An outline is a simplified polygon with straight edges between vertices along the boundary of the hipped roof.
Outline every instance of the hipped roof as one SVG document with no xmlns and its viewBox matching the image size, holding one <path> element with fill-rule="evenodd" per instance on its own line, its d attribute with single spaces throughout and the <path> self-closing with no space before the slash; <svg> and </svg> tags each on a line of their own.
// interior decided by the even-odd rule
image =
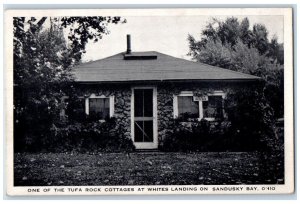
<svg viewBox="0 0 300 204">
<path fill-rule="evenodd" d="M 201 63 L 186 60 L 174 57 L 154 51 L 148 52 L 133 52 L 130 54 L 138 58 L 129 60 L 124 59 L 125 53 L 121 53 L 102 59 L 81 64 L 74 68 L 75 81 L 79 82 L 132 82 L 143 81 L 191 81 L 236 80 L 248 81 L 251 80 L 259 80 L 260 78 L 255 76 L 234 71 Z M 150 59 L 146 57 L 143 60 L 143 56 L 157 56 L 156 59 Z"/>
</svg>

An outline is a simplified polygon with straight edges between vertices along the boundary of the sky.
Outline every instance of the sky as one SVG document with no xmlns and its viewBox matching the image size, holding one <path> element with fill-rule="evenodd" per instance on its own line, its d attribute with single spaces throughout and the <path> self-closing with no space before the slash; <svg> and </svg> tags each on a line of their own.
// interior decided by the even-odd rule
<svg viewBox="0 0 300 204">
<path fill-rule="evenodd" d="M 212 19 L 215 18 L 222 20 L 233 16 L 205 16 L 200 16 L 141 16 L 122 16 L 127 19 L 127 23 L 114 25 L 109 23 L 108 30 L 110 30 L 110 34 L 104 36 L 102 40 L 98 41 L 97 43 L 89 42 L 87 46 L 86 51 L 82 59 L 83 62 L 97 60 L 122 52 L 126 51 L 126 35 L 131 34 L 131 47 L 132 51 L 158 51 L 172 56 L 187 59 L 191 59 L 187 55 L 189 50 L 187 38 L 189 33 L 190 34 L 199 40 L 201 37 L 201 32 Z M 270 15 L 251 16 L 235 16 L 241 21 L 244 17 L 248 17 L 250 25 L 250 29 L 256 23 L 264 24 L 269 32 L 268 36 L 270 40 L 273 36 L 277 36 L 279 42 L 283 43 L 283 16 L 275 15 L 270 16 Z"/>
</svg>

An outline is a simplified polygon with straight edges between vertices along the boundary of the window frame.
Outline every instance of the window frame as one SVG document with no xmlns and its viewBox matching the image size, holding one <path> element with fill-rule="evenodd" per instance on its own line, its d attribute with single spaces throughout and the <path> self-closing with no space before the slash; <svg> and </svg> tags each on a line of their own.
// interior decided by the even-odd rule
<svg viewBox="0 0 300 204">
<path fill-rule="evenodd" d="M 226 93 L 225 93 L 222 91 L 215 91 L 212 93 L 207 94 L 207 98 L 209 96 L 221 96 L 222 98 L 222 111 L 223 117 L 226 117 L 226 114 L 224 108 L 224 100 L 226 97 Z M 199 105 L 201 101 L 202 111 L 202 115 L 201 120 L 202 118 L 208 121 L 214 121 L 217 119 L 214 117 L 204 117 L 203 106 L 203 100 L 201 100 L 200 102 L 199 100 Z"/>
<path fill-rule="evenodd" d="M 95 94 L 91 94 L 89 97 L 85 97 L 81 96 L 79 98 L 85 99 L 84 106 L 85 114 L 88 115 L 89 115 L 89 99 L 96 98 L 108 98 L 109 100 L 109 116 L 110 118 L 114 116 L 114 97 L 113 95 L 109 96 L 108 97 L 103 95 L 97 96 Z M 66 117 L 66 110 L 64 106 L 60 111 L 60 118 L 63 119 Z M 69 99 L 69 96 L 62 96 L 61 99 L 62 103 L 63 102 L 67 99 Z"/>
<path fill-rule="evenodd" d="M 88 117 L 89 113 L 89 99 L 100 99 L 98 98 L 103 99 L 108 98 L 109 100 L 109 116 L 110 118 L 113 117 L 114 113 L 114 97 L 113 95 L 109 96 L 101 95 L 98 96 L 93 93 L 89 97 L 85 98 L 85 112 Z M 102 118 L 101 120 L 103 120 Z"/>
<path fill-rule="evenodd" d="M 192 96 L 192 97 L 194 96 L 192 91 L 182 91 L 177 95 L 173 95 L 173 111 L 174 119 L 178 118 L 179 109 L 178 104 L 178 97 L 184 97 L 184 96 L 188 97 Z M 197 119 L 200 120 L 201 111 L 200 106 L 200 104 L 198 100 L 199 116 Z"/>
<path fill-rule="evenodd" d="M 174 119 L 178 118 L 178 111 L 179 113 L 178 106 L 178 96 L 193 96 L 194 98 L 194 94 L 193 91 L 181 91 L 179 94 L 175 95 L 173 95 L 173 117 Z M 214 121 L 217 119 L 213 117 L 204 117 L 203 106 L 203 101 L 205 101 L 201 99 L 198 101 L 199 107 L 199 117 L 196 119 L 199 120 L 204 119 L 208 121 Z M 217 90 L 212 93 L 208 93 L 208 94 L 204 96 L 222 96 L 222 104 L 223 116 L 226 117 L 226 114 L 224 108 L 224 100 L 226 97 L 226 93 L 223 91 L 219 91 Z"/>
</svg>

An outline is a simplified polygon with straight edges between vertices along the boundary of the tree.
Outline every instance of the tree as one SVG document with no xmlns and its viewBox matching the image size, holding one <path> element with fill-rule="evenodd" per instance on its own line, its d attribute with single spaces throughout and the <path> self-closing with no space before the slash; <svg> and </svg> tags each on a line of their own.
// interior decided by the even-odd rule
<svg viewBox="0 0 300 204">
<path fill-rule="evenodd" d="M 254 46 L 258 49 L 260 54 L 265 54 L 268 50 L 269 41 L 268 40 L 268 32 L 265 26 L 261 24 L 254 24 L 253 29 L 254 42 Z"/>
<path fill-rule="evenodd" d="M 14 142 L 16 151 L 27 150 L 38 150 L 43 147 L 44 141 L 47 137 L 51 128 L 58 120 L 60 110 L 63 104 L 61 97 L 73 91 L 73 77 L 70 71 L 74 65 L 79 62 L 85 50 L 86 45 L 90 40 L 97 41 L 105 34 L 109 33 L 107 27 L 109 23 L 113 23 L 117 24 L 121 21 L 120 17 L 101 17 L 67 17 L 55 18 L 43 17 L 39 20 L 33 17 L 29 18 L 19 17 L 14 17 Z M 64 37 L 64 31 L 69 31 L 67 41 Z M 46 28 L 45 23 L 49 21 L 50 27 Z"/>
<path fill-rule="evenodd" d="M 191 35 L 188 36 L 189 46 L 190 50 L 188 54 L 195 60 L 200 62 L 249 74 L 252 74 L 261 77 L 265 82 L 264 95 L 274 111 L 276 117 L 283 117 L 283 58 L 283 44 L 279 44 L 276 37 L 272 38 L 270 42 L 268 39 L 268 32 L 265 26 L 261 24 L 254 24 L 252 30 L 250 30 L 249 21 L 246 17 L 240 23 L 237 18 L 231 17 L 224 21 L 220 21 L 215 19 L 207 25 L 207 27 L 203 30 L 201 39 L 198 41 Z"/>
<path fill-rule="evenodd" d="M 249 74 L 256 74 L 259 67 L 259 65 L 261 58 L 256 48 L 250 47 L 250 48 L 240 40 L 238 40 L 238 41 L 234 47 L 235 48 L 231 50 L 231 64 L 233 68 L 231 69 L 238 71 Z"/>
<path fill-rule="evenodd" d="M 197 61 L 212 65 L 226 68 L 230 68 L 231 66 L 231 56 L 230 45 L 227 44 L 226 46 L 222 45 L 222 44 L 221 40 L 217 39 L 217 40 L 208 39 L 206 43 L 201 49 L 197 49 L 197 53 L 193 53 L 194 57 Z"/>
<path fill-rule="evenodd" d="M 268 38 L 268 31 L 264 25 L 260 24 L 254 24 L 251 31 L 249 24 L 249 20 L 245 17 L 240 23 L 236 18 L 232 17 L 223 21 L 219 21 L 215 19 L 208 25 L 202 33 L 201 39 L 198 41 L 191 35 L 188 36 L 189 46 L 190 50 L 188 54 L 196 61 L 262 77 L 261 78 L 263 82 L 248 89 L 237 89 L 237 91 L 228 94 L 225 102 L 228 114 L 228 118 L 231 122 L 232 131 L 229 135 L 236 135 L 234 141 L 241 139 L 249 144 L 255 140 L 260 142 L 253 146 L 262 145 L 264 151 L 269 150 L 268 158 L 271 158 L 276 161 L 282 162 L 283 148 L 282 141 L 276 136 L 275 119 L 280 118 L 284 116 L 284 73 L 283 64 L 284 55 L 283 44 L 279 44 L 275 36 L 270 41 Z M 261 159 L 267 163 L 267 159 Z"/>
<path fill-rule="evenodd" d="M 272 59 L 274 64 L 278 64 L 283 65 L 284 63 L 284 53 L 283 44 L 279 44 L 276 36 L 274 36 L 271 40 L 270 45 L 269 43 L 269 48 L 267 56 L 271 58 Z"/>
<path fill-rule="evenodd" d="M 247 47 L 251 47 L 253 43 L 253 34 L 251 30 L 250 29 L 249 30 L 250 26 L 248 18 L 245 18 L 241 21 L 240 26 L 240 36 L 239 36 L 243 43 L 244 44 L 249 46 Z"/>
<path fill-rule="evenodd" d="M 237 43 L 238 39 L 240 36 L 240 26 L 237 18 L 231 17 L 233 18 L 228 18 L 224 21 L 226 22 L 219 22 L 218 35 L 221 40 L 223 44 L 229 43 L 232 47 L 233 46 Z"/>
</svg>

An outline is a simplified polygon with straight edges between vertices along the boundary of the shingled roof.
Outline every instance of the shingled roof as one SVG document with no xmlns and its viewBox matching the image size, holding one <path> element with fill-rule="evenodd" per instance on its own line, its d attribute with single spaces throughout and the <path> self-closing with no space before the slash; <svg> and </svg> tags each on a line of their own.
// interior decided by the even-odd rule
<svg viewBox="0 0 300 204">
<path fill-rule="evenodd" d="M 121 53 L 103 59 L 81 64 L 74 69 L 75 78 L 77 82 L 126 82 L 149 81 L 182 81 L 193 80 L 198 81 L 221 80 L 256 80 L 260 79 L 259 77 L 225 69 L 197 62 L 190 61 L 174 57 L 154 51 L 148 52 L 133 52 L 129 54 Z"/>
</svg>

